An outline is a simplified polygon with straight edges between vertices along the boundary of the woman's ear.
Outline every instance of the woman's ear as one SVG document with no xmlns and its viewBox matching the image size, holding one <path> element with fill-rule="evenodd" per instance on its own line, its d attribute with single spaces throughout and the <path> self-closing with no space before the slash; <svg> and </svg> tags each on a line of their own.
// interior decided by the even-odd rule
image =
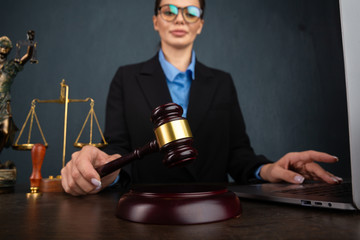
<svg viewBox="0 0 360 240">
<path fill-rule="evenodd" d="M 158 31 L 158 19 L 156 15 L 153 15 L 152 19 L 153 21 L 154 30 L 157 31 Z"/>
<path fill-rule="evenodd" d="M 197 32 L 198 35 L 201 34 L 202 29 L 204 24 L 204 19 L 200 19 L 200 26 Z"/>
</svg>

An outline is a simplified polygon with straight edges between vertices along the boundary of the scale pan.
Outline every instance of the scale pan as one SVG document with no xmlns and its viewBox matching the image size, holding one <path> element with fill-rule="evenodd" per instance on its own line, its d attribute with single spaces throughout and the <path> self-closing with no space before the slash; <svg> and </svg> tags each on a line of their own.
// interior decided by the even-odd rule
<svg viewBox="0 0 360 240">
<path fill-rule="evenodd" d="M 94 146 L 99 148 L 103 147 L 107 145 L 107 143 L 81 143 L 77 142 L 73 144 L 74 147 L 81 148 L 87 145 L 89 145 Z"/>
<path fill-rule="evenodd" d="M 16 150 L 31 150 L 35 144 L 31 143 L 27 144 L 16 144 L 12 145 L 12 148 Z M 47 149 L 48 145 L 48 144 L 44 144 L 44 145 Z"/>
</svg>

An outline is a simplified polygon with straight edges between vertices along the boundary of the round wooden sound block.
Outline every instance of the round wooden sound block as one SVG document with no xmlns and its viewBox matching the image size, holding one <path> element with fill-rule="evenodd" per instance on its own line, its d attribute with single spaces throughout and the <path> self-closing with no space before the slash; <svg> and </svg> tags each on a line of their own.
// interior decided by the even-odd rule
<svg viewBox="0 0 360 240">
<path fill-rule="evenodd" d="M 140 223 L 159 224 L 171 225 L 196 224 L 220 221 L 239 216 L 242 211 L 239 198 L 232 192 L 221 186 L 203 185 L 155 185 L 151 186 L 141 186 L 135 187 L 129 192 L 123 195 L 120 199 L 117 208 L 116 216 L 122 219 Z"/>
</svg>

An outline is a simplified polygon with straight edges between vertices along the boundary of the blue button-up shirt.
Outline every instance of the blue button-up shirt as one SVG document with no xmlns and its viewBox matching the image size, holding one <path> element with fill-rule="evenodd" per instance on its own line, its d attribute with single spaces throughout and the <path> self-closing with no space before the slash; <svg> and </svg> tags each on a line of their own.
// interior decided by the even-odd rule
<svg viewBox="0 0 360 240">
<path fill-rule="evenodd" d="M 166 77 L 167 83 L 170 93 L 173 102 L 181 106 L 184 110 L 183 117 L 186 117 L 187 113 L 191 83 L 195 78 L 195 53 L 193 50 L 192 53 L 191 62 L 186 71 L 182 72 L 166 60 L 164 54 L 160 48 L 159 55 L 159 60 L 162 68 Z"/>
</svg>

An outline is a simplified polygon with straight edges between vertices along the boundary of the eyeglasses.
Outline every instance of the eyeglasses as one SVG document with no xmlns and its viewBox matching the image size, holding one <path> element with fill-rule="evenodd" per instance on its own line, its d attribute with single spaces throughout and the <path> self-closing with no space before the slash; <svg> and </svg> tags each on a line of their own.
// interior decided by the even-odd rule
<svg viewBox="0 0 360 240">
<path fill-rule="evenodd" d="M 202 10 L 197 7 L 193 6 L 189 6 L 181 8 L 174 5 L 168 4 L 162 6 L 158 8 L 161 17 L 166 21 L 170 22 L 174 21 L 177 17 L 179 13 L 179 10 L 181 10 L 184 20 L 188 23 L 193 23 L 197 22 L 200 18 L 202 13 Z"/>
</svg>

